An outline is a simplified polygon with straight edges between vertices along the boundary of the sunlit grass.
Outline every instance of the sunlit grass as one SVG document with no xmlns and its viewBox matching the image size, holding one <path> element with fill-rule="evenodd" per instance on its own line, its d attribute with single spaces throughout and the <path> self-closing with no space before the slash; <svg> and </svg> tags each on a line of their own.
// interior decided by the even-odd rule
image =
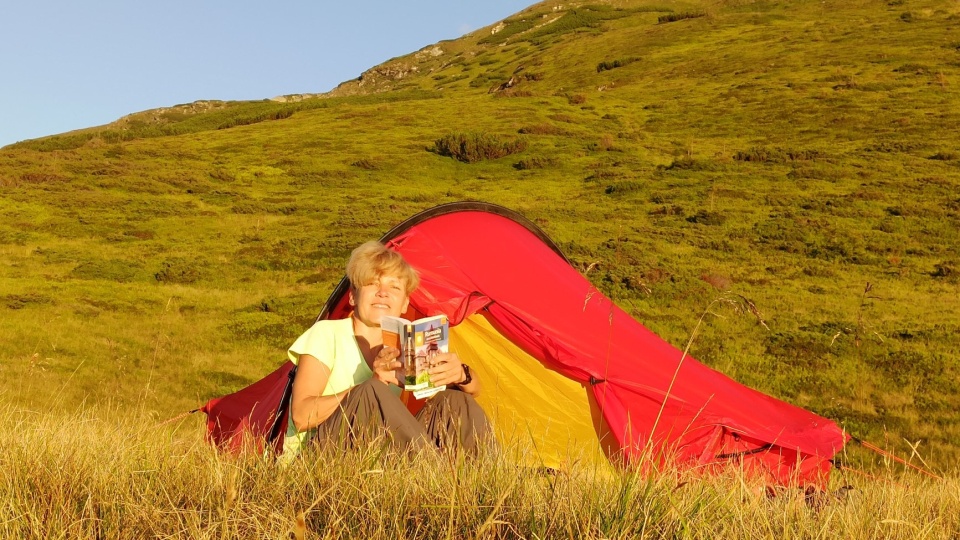
<svg viewBox="0 0 960 540">
<path fill-rule="evenodd" d="M 810 496 L 796 488 L 770 491 L 736 474 L 702 477 L 667 472 L 646 476 L 572 462 L 558 470 L 543 470 L 522 465 L 521 449 L 486 450 L 474 459 L 462 456 L 410 457 L 377 445 L 356 452 L 312 451 L 285 467 L 255 454 L 236 456 L 221 454 L 202 441 L 201 419 L 192 417 L 160 427 L 143 412 L 101 408 L 58 414 L 5 406 L 0 414 L 0 427 L 10 435 L 0 446 L 0 532 L 7 538 L 397 538 L 721 538 L 953 538 L 960 524 L 960 490 L 954 473 L 942 482 L 889 470 L 873 478 L 836 476 L 829 492 Z"/>
</svg>

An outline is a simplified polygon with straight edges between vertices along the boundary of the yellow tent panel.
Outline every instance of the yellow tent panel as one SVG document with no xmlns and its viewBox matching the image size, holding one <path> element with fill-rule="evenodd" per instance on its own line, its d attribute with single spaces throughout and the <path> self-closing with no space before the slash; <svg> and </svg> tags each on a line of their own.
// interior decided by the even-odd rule
<svg viewBox="0 0 960 540">
<path fill-rule="evenodd" d="M 450 330 L 450 348 L 477 373 L 482 385 L 478 401 L 493 423 L 498 443 L 505 447 L 530 449 L 530 461 L 549 467 L 561 467 L 568 459 L 608 464 L 590 414 L 592 409 L 588 389 L 580 384 L 544 367 L 541 363 L 500 334 L 485 317 L 478 313 L 469 317 Z"/>
</svg>

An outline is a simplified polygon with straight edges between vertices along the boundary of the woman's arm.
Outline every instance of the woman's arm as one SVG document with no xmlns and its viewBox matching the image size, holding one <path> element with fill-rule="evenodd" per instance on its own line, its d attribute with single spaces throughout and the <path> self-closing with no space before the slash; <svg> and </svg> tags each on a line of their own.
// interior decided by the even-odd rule
<svg viewBox="0 0 960 540">
<path fill-rule="evenodd" d="M 337 408 L 347 392 L 326 396 L 322 396 L 331 375 L 330 368 L 312 356 L 303 354 L 299 356 L 298 369 L 294 382 L 291 398 L 291 413 L 294 425 L 298 431 L 304 431 L 316 427 L 328 418 Z"/>
<path fill-rule="evenodd" d="M 464 369 L 463 364 L 456 353 L 441 353 L 436 356 L 435 360 L 435 365 L 429 369 L 431 382 L 436 386 L 445 385 L 457 385 L 462 391 L 475 397 L 480 393 L 480 383 L 475 372 L 471 370 L 472 379 L 469 384 L 460 384 L 466 379 L 466 373 Z"/>
</svg>

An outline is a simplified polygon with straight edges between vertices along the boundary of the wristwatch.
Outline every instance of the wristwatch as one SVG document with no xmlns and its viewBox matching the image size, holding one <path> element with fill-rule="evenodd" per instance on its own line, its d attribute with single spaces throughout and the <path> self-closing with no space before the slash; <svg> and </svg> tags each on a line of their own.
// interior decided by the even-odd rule
<svg viewBox="0 0 960 540">
<path fill-rule="evenodd" d="M 461 364 L 464 372 L 465 377 L 463 381 L 457 384 L 457 386 L 464 386 L 470 384 L 472 381 L 472 375 L 469 366 L 466 364 Z"/>
</svg>

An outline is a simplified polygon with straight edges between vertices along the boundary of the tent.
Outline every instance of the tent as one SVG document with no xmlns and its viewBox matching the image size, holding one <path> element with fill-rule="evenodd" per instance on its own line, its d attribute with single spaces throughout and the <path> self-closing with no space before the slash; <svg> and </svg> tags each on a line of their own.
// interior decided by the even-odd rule
<svg viewBox="0 0 960 540">
<path fill-rule="evenodd" d="M 450 347 L 479 375 L 484 388 L 478 400 L 493 421 L 498 440 L 507 445 L 526 445 L 532 458 L 549 467 L 562 466 L 566 460 L 597 458 L 623 464 L 664 465 L 707 471 L 734 465 L 778 485 L 825 485 L 833 458 L 849 438 L 834 422 L 744 386 L 696 361 L 637 322 L 602 294 L 570 264 L 553 242 L 534 224 L 507 208 L 484 203 L 467 202 L 441 205 L 414 216 L 388 232 L 380 241 L 402 254 L 420 273 L 421 285 L 411 296 L 409 317 L 445 314 L 451 322 Z M 292 364 L 285 364 L 269 377 L 236 394 L 213 400 L 204 406 L 212 440 L 234 444 L 239 434 L 253 431 L 276 443 L 285 418 L 284 382 L 292 379 Z M 349 316 L 346 278 L 332 294 L 317 320 Z M 253 403 L 265 405 L 247 415 Z"/>
</svg>

